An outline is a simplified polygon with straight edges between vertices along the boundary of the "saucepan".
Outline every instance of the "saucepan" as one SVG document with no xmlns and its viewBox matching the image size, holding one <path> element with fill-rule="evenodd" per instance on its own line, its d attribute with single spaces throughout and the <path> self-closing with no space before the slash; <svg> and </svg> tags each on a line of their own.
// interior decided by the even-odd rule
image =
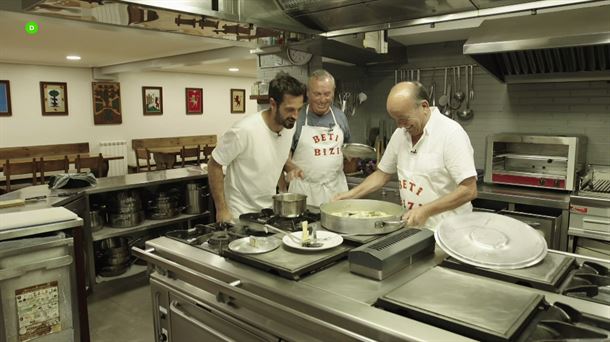
<svg viewBox="0 0 610 342">
<path fill-rule="evenodd" d="M 273 208 L 274 214 L 283 217 L 291 218 L 298 217 L 304 213 L 306 209 L 306 202 L 307 196 L 302 194 L 292 193 L 281 193 L 273 196 Z"/>
<path fill-rule="evenodd" d="M 343 200 L 322 204 L 320 207 L 322 226 L 331 231 L 343 234 L 358 235 L 369 235 L 386 234 L 397 230 L 404 227 L 404 223 L 401 219 L 405 209 L 399 205 L 383 201 L 363 199 L 353 199 L 349 200 Z"/>
</svg>

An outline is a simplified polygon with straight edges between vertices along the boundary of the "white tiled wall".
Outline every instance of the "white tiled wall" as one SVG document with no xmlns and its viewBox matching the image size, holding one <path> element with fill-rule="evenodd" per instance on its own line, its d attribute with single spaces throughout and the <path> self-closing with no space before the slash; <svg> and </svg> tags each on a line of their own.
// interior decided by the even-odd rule
<svg viewBox="0 0 610 342">
<path fill-rule="evenodd" d="M 475 67 L 475 77 L 474 82 L 475 98 L 471 105 L 475 113 L 471 121 L 461 123 L 469 135 L 475 150 L 475 161 L 478 168 L 484 166 L 485 138 L 491 134 L 503 132 L 536 133 L 566 135 L 584 135 L 588 137 L 587 162 L 592 163 L 610 165 L 610 81 L 522 84 L 507 85 L 499 82 L 483 69 Z M 364 90 L 368 96 L 368 100 L 359 109 L 356 116 L 350 118 L 350 125 L 356 141 L 364 141 L 364 134 L 366 127 L 376 127 L 382 119 L 388 125 L 393 124 L 387 115 L 385 105 L 387 94 L 394 83 L 394 65 L 369 70 Z M 413 68 L 440 67 L 475 63 L 470 58 L 461 54 L 462 41 L 409 48 L 408 53 L 409 58 L 408 63 L 398 67 L 409 69 Z M 435 79 L 439 96 L 443 86 L 443 71 L 426 71 L 421 74 L 421 81 L 428 86 Z"/>
</svg>

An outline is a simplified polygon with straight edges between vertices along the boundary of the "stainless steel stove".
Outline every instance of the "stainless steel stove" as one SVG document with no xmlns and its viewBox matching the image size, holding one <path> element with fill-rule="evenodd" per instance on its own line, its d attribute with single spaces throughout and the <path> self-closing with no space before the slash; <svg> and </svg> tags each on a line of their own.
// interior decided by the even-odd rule
<svg viewBox="0 0 610 342">
<path fill-rule="evenodd" d="M 542 262 L 531 267 L 512 270 L 499 270 L 487 269 L 469 265 L 450 257 L 441 262 L 442 266 L 509 282 L 582 299 L 603 304 L 610 305 L 610 272 L 607 267 L 600 264 L 588 261 L 578 263 L 574 257 L 557 253 L 550 251 Z"/>
<path fill-rule="evenodd" d="M 271 236 L 278 239 L 282 239 L 282 234 L 266 233 L 263 228 L 263 224 L 271 224 L 290 233 L 301 226 L 300 222 L 304 220 L 314 224 L 319 220 L 319 214 L 306 212 L 303 216 L 291 219 L 279 217 L 262 213 L 247 214 L 241 216 L 238 224 L 220 224 L 196 225 L 193 229 L 170 231 L 165 235 L 170 238 L 227 258 L 276 274 L 289 279 L 297 280 L 307 275 L 324 269 L 342 259 L 346 258 L 348 252 L 353 246 L 348 243 L 327 250 L 311 252 L 292 249 L 283 245 L 272 251 L 260 254 L 241 254 L 230 250 L 228 246 L 231 241 L 248 236 Z"/>
<path fill-rule="evenodd" d="M 488 279 L 441 267 L 436 267 L 417 278 L 379 298 L 376 306 L 477 340 L 486 341 L 601 341 L 610 339 L 610 319 L 581 312 L 564 303 L 558 302 L 549 305 L 544 296 L 522 287 L 518 287 Z"/>
</svg>

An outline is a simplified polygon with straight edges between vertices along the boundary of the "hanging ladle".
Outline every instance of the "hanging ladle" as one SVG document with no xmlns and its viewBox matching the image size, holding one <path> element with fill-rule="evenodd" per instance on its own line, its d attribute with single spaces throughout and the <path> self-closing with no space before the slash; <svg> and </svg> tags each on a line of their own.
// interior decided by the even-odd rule
<svg viewBox="0 0 610 342">
<path fill-rule="evenodd" d="M 461 78 L 461 66 L 457 66 L 457 83 L 456 90 L 454 94 L 454 98 L 455 98 L 458 104 L 458 105 L 455 109 L 459 108 L 461 105 L 466 96 L 466 94 L 460 89 L 462 89 Z M 466 68 L 466 74 L 467 72 L 467 66 Z"/>
<path fill-rule="evenodd" d="M 463 111 L 458 111 L 457 115 L 459 120 L 466 121 L 472 119 L 474 112 L 470 107 L 470 100 L 471 98 L 470 93 L 472 85 L 473 71 L 473 66 L 467 66 L 466 69 L 466 82 L 467 86 L 466 93 L 469 94 L 466 98 L 466 109 L 462 110 Z M 468 69 L 468 68 L 470 68 L 470 73 Z M 469 73 L 470 75 L 470 81 L 469 78 Z"/>
</svg>

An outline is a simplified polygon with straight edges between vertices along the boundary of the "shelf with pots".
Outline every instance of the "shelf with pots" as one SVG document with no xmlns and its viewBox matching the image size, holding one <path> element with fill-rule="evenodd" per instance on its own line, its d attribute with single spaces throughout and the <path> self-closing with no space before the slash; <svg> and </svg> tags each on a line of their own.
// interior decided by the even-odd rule
<svg viewBox="0 0 610 342">
<path fill-rule="evenodd" d="M 118 228 L 105 226 L 98 231 L 92 233 L 92 241 L 98 241 L 109 238 L 118 236 L 122 236 L 150 229 L 164 226 L 175 223 L 180 223 L 194 219 L 207 217 L 211 214 L 209 210 L 199 214 L 183 214 L 170 218 L 157 220 L 147 219 L 143 220 L 140 224 L 131 227 L 123 228 Z"/>
</svg>

